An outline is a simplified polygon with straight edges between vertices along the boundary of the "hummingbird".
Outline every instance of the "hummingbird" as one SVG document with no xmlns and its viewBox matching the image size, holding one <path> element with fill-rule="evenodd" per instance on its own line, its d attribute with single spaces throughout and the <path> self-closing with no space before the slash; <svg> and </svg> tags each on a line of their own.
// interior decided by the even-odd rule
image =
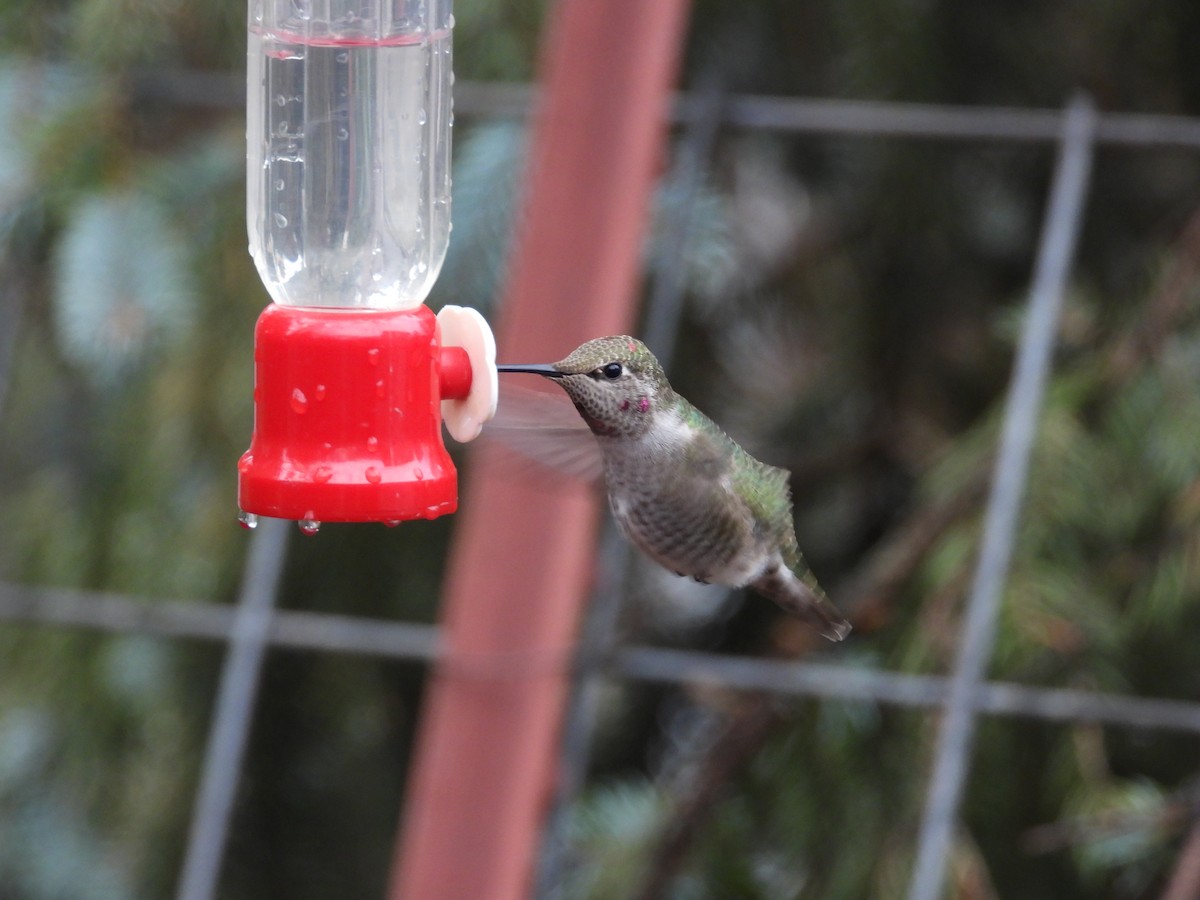
<svg viewBox="0 0 1200 900">
<path fill-rule="evenodd" d="M 825 595 L 803 561 L 795 534 L 787 471 L 758 461 L 671 387 L 658 360 L 640 340 L 623 335 L 590 339 L 556 364 L 497 365 L 499 372 L 536 374 L 553 380 L 565 391 L 599 444 L 605 486 L 614 519 L 621 533 L 654 561 L 679 575 L 734 588 L 747 587 L 815 626 L 828 640 L 841 641 L 852 628 Z"/>
</svg>

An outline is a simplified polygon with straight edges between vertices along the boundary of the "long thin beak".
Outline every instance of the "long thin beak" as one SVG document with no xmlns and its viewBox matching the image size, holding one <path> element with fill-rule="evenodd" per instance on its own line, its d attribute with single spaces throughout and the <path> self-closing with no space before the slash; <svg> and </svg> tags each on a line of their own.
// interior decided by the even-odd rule
<svg viewBox="0 0 1200 900">
<path fill-rule="evenodd" d="M 496 365 L 497 372 L 522 373 L 536 374 L 551 378 L 559 378 L 563 377 L 563 373 L 556 369 L 553 365 L 547 364 L 510 364 L 508 365 Z"/>
</svg>

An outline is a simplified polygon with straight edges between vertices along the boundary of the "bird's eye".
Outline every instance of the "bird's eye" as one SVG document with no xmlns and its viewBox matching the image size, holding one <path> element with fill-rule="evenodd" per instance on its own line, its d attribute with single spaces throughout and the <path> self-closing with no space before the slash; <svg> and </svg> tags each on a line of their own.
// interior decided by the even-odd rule
<svg viewBox="0 0 1200 900">
<path fill-rule="evenodd" d="M 621 363 L 613 362 L 603 366 L 602 371 L 605 377 L 611 380 L 620 377 L 623 371 Z"/>
</svg>

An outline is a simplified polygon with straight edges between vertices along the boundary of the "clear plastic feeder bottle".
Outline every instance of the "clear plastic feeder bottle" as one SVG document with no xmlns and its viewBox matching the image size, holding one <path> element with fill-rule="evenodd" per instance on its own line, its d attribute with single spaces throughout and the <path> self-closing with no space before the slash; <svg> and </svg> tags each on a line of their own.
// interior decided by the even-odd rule
<svg viewBox="0 0 1200 900">
<path fill-rule="evenodd" d="M 321 521 L 393 521 L 440 516 L 457 508 L 457 475 L 441 438 L 442 421 L 458 440 L 470 440 L 495 410 L 494 341 L 479 313 L 447 305 L 437 317 L 423 304 L 442 266 L 450 232 L 451 0 L 249 0 L 247 208 L 251 255 L 273 300 L 259 318 L 255 332 L 254 434 L 239 464 L 239 504 L 248 527 L 259 514 L 296 520 L 311 534 Z"/>
<path fill-rule="evenodd" d="M 249 8 L 247 217 L 251 252 L 264 283 L 276 303 L 295 306 L 387 309 L 412 308 L 425 300 L 443 263 L 450 227 L 450 149 L 453 19 L 450 0 L 251 0 Z"/>
</svg>

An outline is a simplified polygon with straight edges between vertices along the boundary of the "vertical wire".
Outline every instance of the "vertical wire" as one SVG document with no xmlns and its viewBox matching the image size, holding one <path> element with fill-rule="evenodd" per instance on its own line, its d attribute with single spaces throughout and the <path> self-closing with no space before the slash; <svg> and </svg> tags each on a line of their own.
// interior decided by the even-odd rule
<svg viewBox="0 0 1200 900">
<path fill-rule="evenodd" d="M 16 254 L 0 252 L 0 347 L 0 417 L 4 412 L 17 352 L 18 340 L 26 308 L 26 293 L 27 287 L 25 279 L 18 275 L 17 268 L 11 256 Z"/>
<path fill-rule="evenodd" d="M 582 790 L 589 761 L 591 741 L 600 704 L 603 676 L 600 671 L 613 650 L 627 577 L 633 558 L 633 549 L 618 533 L 611 520 L 606 520 L 601 539 L 601 558 L 608 561 L 603 579 L 591 603 L 578 645 L 576 679 L 565 715 L 558 764 L 558 777 L 540 853 L 534 896 L 542 900 L 552 900 L 562 895 L 564 873 L 568 866 L 568 821 L 572 807 Z M 653 266 L 653 286 L 646 307 L 642 332 L 644 341 L 669 372 L 686 292 L 686 245 L 692 230 L 696 194 L 701 188 L 723 116 L 724 94 L 715 75 L 710 74 L 699 87 L 695 113 L 681 140 L 675 172 L 681 195 L 676 215 L 665 230 L 667 236 Z"/>
<path fill-rule="evenodd" d="M 291 523 L 282 520 L 263 518 L 252 537 L 215 707 L 214 720 L 209 736 L 177 900 L 210 900 L 215 897 L 258 688 Z"/>
<path fill-rule="evenodd" d="M 998 458 L 989 497 L 979 560 L 970 592 L 958 656 L 953 671 L 918 839 L 917 857 L 908 900 L 937 900 L 941 895 L 945 865 L 961 798 L 977 719 L 976 698 L 992 654 L 1001 595 L 1011 559 L 1017 523 L 1056 335 L 1057 323 L 1079 233 L 1092 163 L 1097 117 L 1092 101 L 1082 96 L 1074 98 L 1064 112 L 1059 152 L 1022 333 L 1005 412 Z"/>
</svg>

